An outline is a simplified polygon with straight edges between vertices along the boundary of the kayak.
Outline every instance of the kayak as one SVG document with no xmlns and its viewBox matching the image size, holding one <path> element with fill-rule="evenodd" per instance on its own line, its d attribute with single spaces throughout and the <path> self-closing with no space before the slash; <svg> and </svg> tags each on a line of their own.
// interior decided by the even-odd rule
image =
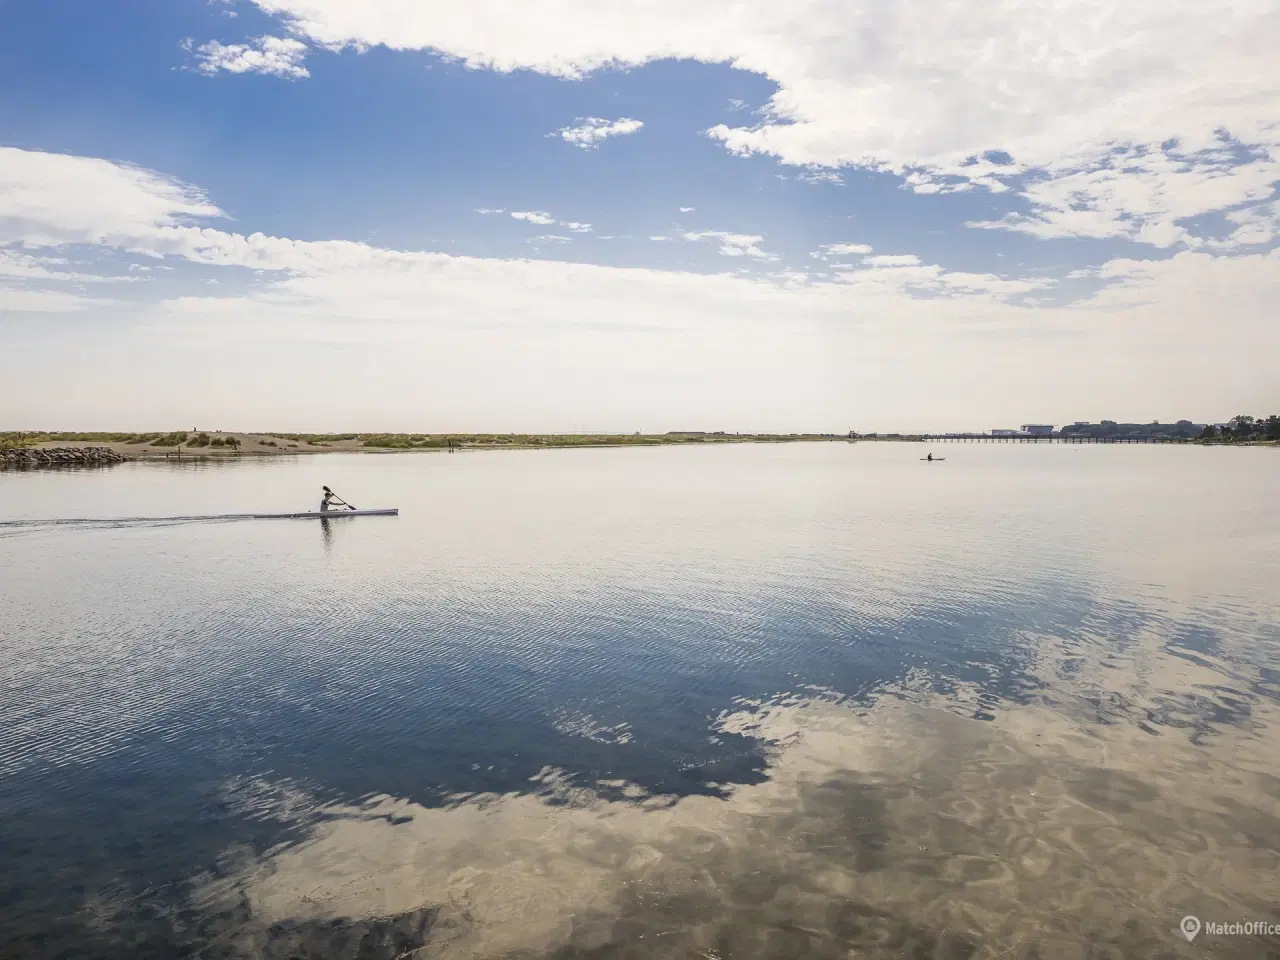
<svg viewBox="0 0 1280 960">
<path fill-rule="evenodd" d="M 257 514 L 251 515 L 251 519 L 330 519 L 360 516 L 398 516 L 398 508 L 379 508 L 377 509 L 332 510 L 279 514 Z"/>
<path fill-rule="evenodd" d="M 944 462 L 946 458 L 932 458 L 931 460 L 928 458 L 920 458 L 921 462 Z"/>
</svg>

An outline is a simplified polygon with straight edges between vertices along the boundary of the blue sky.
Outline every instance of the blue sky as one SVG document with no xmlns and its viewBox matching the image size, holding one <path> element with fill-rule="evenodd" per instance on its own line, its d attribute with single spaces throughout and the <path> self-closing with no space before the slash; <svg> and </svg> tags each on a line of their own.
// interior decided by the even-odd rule
<svg viewBox="0 0 1280 960">
<path fill-rule="evenodd" d="M 1271 55 L 1280 30 L 1268 5 L 1134 4 L 1122 11 L 1088 3 L 995 7 L 971 14 L 924 0 L 895 5 L 647 4 L 486 0 L 461 8 L 402 0 L 195 0 L 94 4 L 0 3 L 0 341 L 22 372 L 0 387 L 5 427 L 166 427 L 170 417 L 237 428 L 362 429 L 656 429 L 698 421 L 723 429 L 988 428 L 1031 420 L 1207 418 L 1270 412 L 1279 288 L 1280 74 Z"/>
</svg>

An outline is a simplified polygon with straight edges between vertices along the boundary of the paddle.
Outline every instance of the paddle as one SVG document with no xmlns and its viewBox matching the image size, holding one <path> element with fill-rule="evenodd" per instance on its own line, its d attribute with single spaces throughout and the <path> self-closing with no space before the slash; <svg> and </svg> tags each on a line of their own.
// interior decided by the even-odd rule
<svg viewBox="0 0 1280 960">
<path fill-rule="evenodd" d="M 326 485 L 323 489 L 325 493 L 330 495 L 338 503 L 347 507 L 351 510 L 357 510 L 358 508 L 350 504 L 331 491 Z"/>
</svg>

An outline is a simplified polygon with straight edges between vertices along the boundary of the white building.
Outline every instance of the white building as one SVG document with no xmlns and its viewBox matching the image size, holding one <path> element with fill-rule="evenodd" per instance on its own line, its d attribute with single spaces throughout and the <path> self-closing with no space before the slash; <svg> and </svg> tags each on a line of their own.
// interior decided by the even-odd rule
<svg viewBox="0 0 1280 960">
<path fill-rule="evenodd" d="M 1032 424 L 1027 424 L 1021 426 L 1021 432 L 1031 436 L 1051 436 L 1054 431 L 1054 425 Z"/>
<path fill-rule="evenodd" d="M 1019 431 L 1011 429 L 991 429 L 991 436 L 996 437 L 1002 437 L 1017 436 L 1019 435 Z"/>
</svg>

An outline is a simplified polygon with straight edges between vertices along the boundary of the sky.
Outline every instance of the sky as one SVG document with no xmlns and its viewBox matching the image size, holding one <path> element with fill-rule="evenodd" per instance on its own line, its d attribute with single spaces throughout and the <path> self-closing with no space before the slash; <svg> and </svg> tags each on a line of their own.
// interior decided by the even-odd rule
<svg viewBox="0 0 1280 960">
<path fill-rule="evenodd" d="M 1023 0 L 964 5 L 933 0 L 645 0 L 470 0 L 465 4 L 413 0 L 0 0 L 0 429 L 592 432 L 984 430 L 1080 420 L 1220 420 L 1280 411 L 1280 56 L 1280 9 L 1273 0 Z"/>
</svg>

